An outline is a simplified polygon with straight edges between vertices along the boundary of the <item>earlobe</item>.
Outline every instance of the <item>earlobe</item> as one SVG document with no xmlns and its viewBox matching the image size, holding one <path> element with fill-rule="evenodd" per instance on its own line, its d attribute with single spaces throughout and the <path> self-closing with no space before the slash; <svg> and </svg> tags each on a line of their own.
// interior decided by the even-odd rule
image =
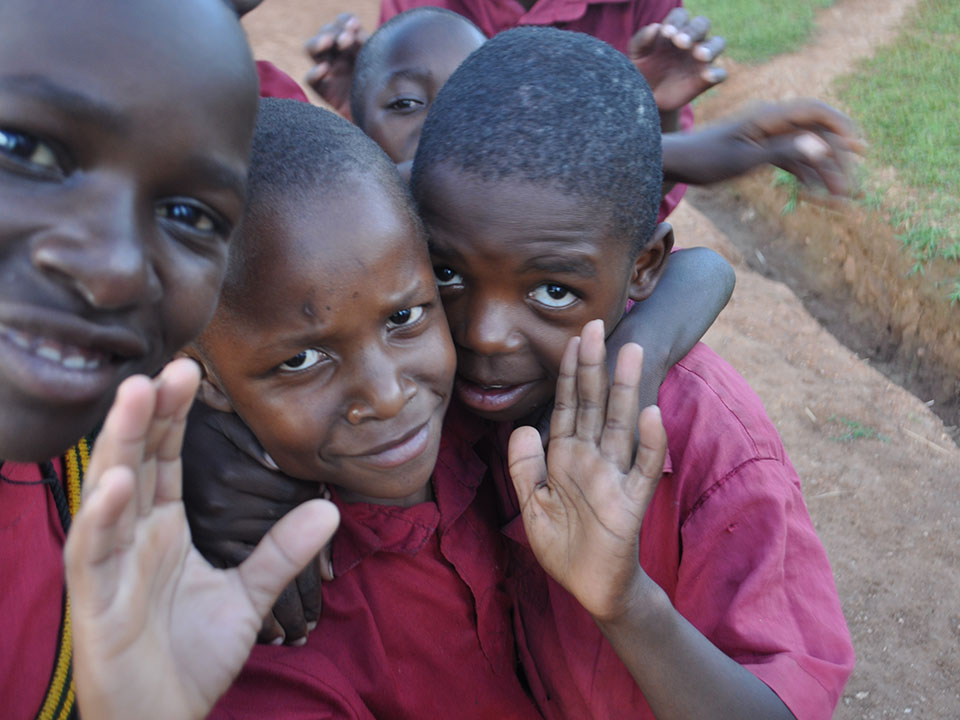
<svg viewBox="0 0 960 720">
<path fill-rule="evenodd" d="M 220 412 L 231 413 L 235 412 L 230 400 L 220 387 L 216 377 L 212 374 L 205 357 L 192 345 L 177 353 L 178 356 L 188 357 L 198 363 L 201 369 L 201 381 L 197 396 L 199 400 L 209 407 Z"/>
<path fill-rule="evenodd" d="M 642 301 L 651 295 L 664 272 L 674 241 L 673 227 L 668 223 L 663 222 L 656 227 L 652 237 L 637 258 L 628 293 L 631 300 L 636 301 Z"/>
</svg>

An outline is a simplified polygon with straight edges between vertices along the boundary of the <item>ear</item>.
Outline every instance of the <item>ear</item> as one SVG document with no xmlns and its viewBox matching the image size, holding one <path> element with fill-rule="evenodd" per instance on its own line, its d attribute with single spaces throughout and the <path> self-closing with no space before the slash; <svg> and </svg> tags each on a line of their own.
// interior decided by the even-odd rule
<svg viewBox="0 0 960 720">
<path fill-rule="evenodd" d="M 642 301 L 651 295 L 663 273 L 674 242 L 673 228 L 670 224 L 663 222 L 656 227 L 653 236 L 636 260 L 628 291 L 630 299 L 634 301 Z"/>
<path fill-rule="evenodd" d="M 197 362 L 201 369 L 201 381 L 197 396 L 199 400 L 209 407 L 224 413 L 234 413 L 235 411 L 229 398 L 221 388 L 218 380 L 204 354 L 194 345 L 190 345 L 177 353 L 178 357 L 187 357 Z"/>
</svg>

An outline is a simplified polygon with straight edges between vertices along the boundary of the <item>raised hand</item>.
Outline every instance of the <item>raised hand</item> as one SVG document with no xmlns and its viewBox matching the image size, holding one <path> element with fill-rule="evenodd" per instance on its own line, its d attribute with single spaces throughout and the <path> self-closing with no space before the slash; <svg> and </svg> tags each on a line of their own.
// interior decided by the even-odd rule
<svg viewBox="0 0 960 720">
<path fill-rule="evenodd" d="M 845 195 L 851 191 L 850 166 L 851 153 L 861 153 L 865 146 L 848 117 L 831 106 L 815 100 L 800 99 L 792 101 L 759 105 L 749 109 L 739 118 L 698 129 L 690 133 L 664 135 L 664 176 L 671 181 L 704 184 L 726 180 L 765 164 L 772 164 L 792 173 L 807 186 L 825 186 L 832 194 Z"/>
<path fill-rule="evenodd" d="M 278 520 L 293 508 L 311 499 L 324 496 L 323 485 L 291 478 L 281 473 L 259 444 L 255 436 L 235 413 L 220 412 L 198 401 L 190 411 L 182 452 L 184 502 L 194 544 L 208 561 L 216 567 L 226 568 L 240 565 Z M 328 545 L 280 595 L 274 607 L 264 620 L 257 642 L 299 645 L 305 643 L 311 625 L 318 620 L 321 610 L 321 581 L 332 580 Z"/>
<path fill-rule="evenodd" d="M 362 27 L 358 18 L 350 13 L 341 13 L 336 20 L 321 27 L 317 34 L 308 40 L 305 45 L 305 50 L 314 63 L 306 78 L 306 82 L 317 92 L 320 97 L 343 116 L 350 119 L 350 91 L 356 59 L 359 52 L 369 35 Z"/>
<path fill-rule="evenodd" d="M 284 517 L 237 570 L 215 570 L 193 548 L 181 500 L 180 449 L 187 413 L 199 380 L 198 368 L 189 359 L 172 362 L 155 381 L 138 375 L 123 382 L 96 444 L 88 472 L 85 500 L 73 523 L 64 554 L 73 622 L 75 675 L 81 714 L 100 719 L 140 717 L 202 718 L 243 666 L 265 613 L 282 587 L 318 552 L 337 526 L 337 509 L 323 500 L 311 500 Z"/>
<path fill-rule="evenodd" d="M 620 350 L 612 387 L 607 382 L 603 321 L 588 322 L 580 337 L 570 340 L 561 362 L 546 460 L 539 435 L 532 426 L 515 429 L 509 444 L 510 471 L 520 502 L 527 536 L 540 565 L 600 621 L 615 618 L 625 612 L 647 578 L 639 564 L 639 539 L 642 520 L 661 475 L 667 441 L 657 407 L 648 407 L 639 416 L 639 446 L 634 459 L 635 433 L 639 411 L 638 390 L 642 367 L 642 348 L 629 343 Z"/>
<path fill-rule="evenodd" d="M 674 8 L 662 22 L 643 27 L 633 36 L 628 47 L 628 55 L 649 84 L 661 114 L 677 110 L 706 90 L 724 80 L 727 75 L 725 70 L 713 64 L 726 47 L 723 37 L 706 38 L 710 27 L 709 19 L 701 16 L 691 18 L 683 8 Z"/>
</svg>

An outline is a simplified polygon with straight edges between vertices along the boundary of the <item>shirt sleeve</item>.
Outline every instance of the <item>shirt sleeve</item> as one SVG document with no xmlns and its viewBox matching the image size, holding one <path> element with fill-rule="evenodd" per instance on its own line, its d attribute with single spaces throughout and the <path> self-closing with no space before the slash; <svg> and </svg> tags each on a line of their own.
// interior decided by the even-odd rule
<svg viewBox="0 0 960 720">
<path fill-rule="evenodd" d="M 817 536 L 800 491 L 799 479 L 788 460 L 756 459 L 743 464 L 708 491 L 683 524 L 681 531 L 683 547 L 675 599 L 676 608 L 716 645 L 773 689 L 799 720 L 830 719 L 854 664 L 854 652 L 826 553 Z"/>
</svg>

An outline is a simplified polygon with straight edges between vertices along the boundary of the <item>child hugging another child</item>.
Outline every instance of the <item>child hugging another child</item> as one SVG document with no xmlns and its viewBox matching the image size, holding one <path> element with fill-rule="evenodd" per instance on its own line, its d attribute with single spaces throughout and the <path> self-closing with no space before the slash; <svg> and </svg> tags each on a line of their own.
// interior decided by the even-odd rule
<svg viewBox="0 0 960 720">
<path fill-rule="evenodd" d="M 757 397 L 732 369 L 700 345 L 669 372 L 658 396 L 666 438 L 655 409 L 642 414 L 634 464 L 640 349 L 625 345 L 609 391 L 602 339 L 631 301 L 652 293 L 669 255 L 670 228 L 655 225 L 661 179 L 658 120 L 651 93 L 629 61 L 597 40 L 551 30 L 522 29 L 502 34 L 475 53 L 450 77 L 424 127 L 412 175 L 457 356 L 456 403 L 438 439 L 436 422 L 450 394 L 451 354 L 415 218 L 399 180 L 344 130 L 327 133 L 337 145 L 304 168 L 330 168 L 330 181 L 298 177 L 304 144 L 269 145 L 288 178 L 266 171 L 281 187 L 254 192 L 243 248 L 230 272 L 237 281 L 195 351 L 205 368 L 207 399 L 244 417 L 282 471 L 333 485 L 345 524 L 332 549 L 338 578 L 324 586 L 325 613 L 304 648 L 259 648 L 214 716 L 334 717 L 424 717 L 428 712 L 480 717 L 590 717 L 829 717 L 852 666 L 853 654 L 827 560 L 803 503 L 799 481 Z M 539 412 L 557 394 L 546 461 L 536 432 L 522 427 L 504 442 L 514 425 Z M 365 159 L 362 172 L 352 160 L 331 161 L 337 152 Z"/>
</svg>

